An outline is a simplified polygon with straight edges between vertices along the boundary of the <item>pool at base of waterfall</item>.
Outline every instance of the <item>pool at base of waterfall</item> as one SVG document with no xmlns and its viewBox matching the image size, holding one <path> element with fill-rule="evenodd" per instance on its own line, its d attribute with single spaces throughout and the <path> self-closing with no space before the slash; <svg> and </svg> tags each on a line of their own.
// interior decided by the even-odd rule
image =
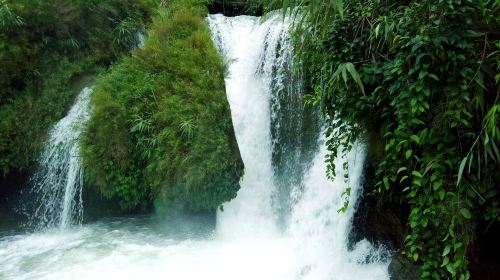
<svg viewBox="0 0 500 280">
<path fill-rule="evenodd" d="M 215 279 L 219 280 L 232 279 L 267 279 L 271 280 L 292 279 L 387 279 L 387 266 L 374 263 L 366 264 L 364 259 L 366 246 L 359 244 L 356 250 L 344 256 L 333 256 L 328 261 L 313 263 L 301 248 L 301 242 L 286 234 L 247 239 L 222 239 L 217 237 L 210 226 L 199 222 L 185 227 L 185 233 L 174 232 L 168 229 L 183 227 L 178 224 L 173 226 L 160 222 L 148 217 L 109 219 L 86 225 L 72 227 L 63 231 L 55 230 L 21 235 L 0 237 L 0 279 L 149 279 Z M 338 258 L 342 258 L 342 267 L 333 268 Z M 344 258 L 350 258 L 350 262 L 346 262 Z"/>
</svg>

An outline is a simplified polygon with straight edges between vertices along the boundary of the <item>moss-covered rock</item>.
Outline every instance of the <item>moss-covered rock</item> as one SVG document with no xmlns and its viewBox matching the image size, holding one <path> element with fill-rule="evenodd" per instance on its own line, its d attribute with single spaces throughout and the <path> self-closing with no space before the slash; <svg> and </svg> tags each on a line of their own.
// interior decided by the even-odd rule
<svg viewBox="0 0 500 280">
<path fill-rule="evenodd" d="M 190 210 L 215 209 L 222 203 L 235 197 L 243 170 L 243 165 L 235 138 L 228 101 L 225 94 L 224 77 L 225 67 L 211 39 L 208 28 L 203 18 L 207 12 L 202 0 L 172 1 L 167 8 L 160 8 L 150 30 L 150 35 L 142 48 L 135 51 L 131 57 L 124 59 L 98 80 L 93 98 L 95 109 L 82 140 L 85 172 L 88 181 L 96 186 L 107 197 L 118 197 L 125 208 L 132 209 L 154 205 L 160 211 L 172 208 L 186 208 Z"/>
<path fill-rule="evenodd" d="M 74 98 L 86 83 L 84 76 L 96 74 L 130 49 L 135 30 L 146 24 L 150 16 L 155 0 L 91 0 L 87 1 L 75 0 L 0 0 L 0 189 L 8 185 L 7 177 L 20 172 L 29 172 L 46 138 L 48 129 L 67 112 Z"/>
</svg>

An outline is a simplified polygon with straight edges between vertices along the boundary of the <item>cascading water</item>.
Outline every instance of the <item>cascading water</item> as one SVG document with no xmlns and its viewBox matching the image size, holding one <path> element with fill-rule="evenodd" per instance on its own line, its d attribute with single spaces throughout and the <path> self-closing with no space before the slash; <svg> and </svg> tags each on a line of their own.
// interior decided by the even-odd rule
<svg viewBox="0 0 500 280">
<path fill-rule="evenodd" d="M 237 198 L 224 206 L 224 211 L 219 213 L 217 224 L 219 234 L 224 237 L 231 236 L 239 238 L 246 236 L 252 238 L 265 234 L 272 234 L 276 229 L 276 221 L 272 206 L 272 196 L 274 189 L 274 183 L 272 163 L 272 148 L 269 94 L 270 80 L 256 78 L 256 71 L 266 59 L 260 56 L 266 55 L 262 51 L 266 46 L 268 32 L 262 32 L 269 29 L 272 24 L 268 21 L 264 26 L 259 26 L 255 17 L 238 17 L 237 22 L 219 15 L 209 17 L 209 22 L 213 33 L 213 37 L 219 50 L 226 59 L 233 60 L 229 67 L 230 76 L 226 80 L 226 90 L 231 109 L 234 127 L 242 158 L 245 165 L 245 172 Z M 252 28 L 260 29 L 255 32 L 251 32 Z"/>
<path fill-rule="evenodd" d="M 356 245 L 354 251 L 348 251 L 348 236 L 354 211 L 351 207 L 345 214 L 337 212 L 343 203 L 342 193 L 347 187 L 351 188 L 350 204 L 355 206 L 361 184 L 360 180 L 364 158 L 364 148 L 359 144 L 346 157 L 350 167 L 348 185 L 344 181 L 344 169 L 337 170 L 337 178 L 334 182 L 327 180 L 324 159 L 326 155 L 325 139 L 319 139 L 314 120 L 303 108 L 300 78 L 295 76 L 292 70 L 292 48 L 288 32 L 289 22 L 276 15 L 261 24 L 259 18 L 245 16 L 230 18 L 219 15 L 209 16 L 209 23 L 218 49 L 227 60 L 233 61 L 229 69 L 230 76 L 226 80 L 227 93 L 230 102 L 235 129 L 245 167 L 245 174 L 237 198 L 224 206 L 225 211 L 218 214 L 218 233 L 224 236 L 231 235 L 240 237 L 249 233 L 253 239 L 256 232 L 266 232 L 267 236 L 287 243 L 297 255 L 292 275 L 294 279 L 387 279 L 386 265 L 379 258 L 380 253 L 365 240 Z M 306 139 L 313 134 L 320 151 Z M 338 158 L 337 166 L 343 167 L 343 158 Z M 273 196 L 278 198 L 279 203 L 271 203 Z M 279 224 L 284 224 L 284 229 L 276 231 Z"/>
<path fill-rule="evenodd" d="M 49 136 L 42 154 L 38 161 L 39 169 L 32 180 L 34 185 L 33 192 L 38 204 L 34 214 L 31 218 L 31 224 L 37 228 L 57 226 L 61 228 L 66 228 L 72 223 L 77 223 L 81 222 L 83 211 L 82 190 L 83 182 L 82 169 L 79 152 L 78 138 L 82 130 L 83 125 L 90 118 L 90 96 L 93 90 L 89 88 L 84 88 L 79 95 L 75 103 L 72 107 L 67 115 L 56 124 L 50 131 Z"/>
<path fill-rule="evenodd" d="M 78 139 L 86 122 L 89 120 L 91 111 L 90 97 L 93 89 L 86 87 L 80 92 L 75 103 L 66 116 L 62 119 L 51 129 L 42 154 L 38 161 L 39 170 L 35 174 L 31 180 L 33 185 L 32 194 L 36 200 L 35 212 L 30 216 L 29 226 L 36 229 L 58 227 L 63 229 L 74 223 L 78 224 L 82 222 L 83 210 L 82 190 L 83 184 L 83 171 L 79 153 L 80 151 Z M 144 27 L 136 31 L 132 46 L 141 48 L 147 36 L 147 31 Z"/>
<path fill-rule="evenodd" d="M 217 213 L 216 228 L 210 236 L 193 232 L 181 236 L 168 233 L 146 218 L 121 218 L 67 228 L 63 231 L 50 231 L 14 236 L 0 237 L 0 279 L 202 279 L 231 280 L 235 279 L 308 280 L 388 279 L 387 262 L 380 259 L 380 251 L 366 241 L 361 241 L 348 249 L 348 238 L 355 209 L 351 208 L 345 213 L 336 212 L 343 204 L 342 193 L 347 186 L 351 188 L 350 205 L 354 206 L 359 195 L 364 157 L 363 145 L 356 145 L 345 157 L 337 159 L 337 166 L 342 167 L 346 159 L 349 164 L 349 183 L 344 182 L 343 169 L 337 170 L 338 179 L 331 181 L 326 178 L 325 156 L 327 152 L 314 111 L 309 112 L 303 106 L 300 79 L 291 69 L 293 54 L 287 29 L 288 22 L 277 16 L 261 23 L 259 18 L 244 16 L 229 18 L 219 15 L 212 15 L 207 18 L 216 46 L 230 64 L 226 85 L 236 136 L 245 166 L 245 172 L 237 197 L 223 206 L 224 210 Z M 76 140 L 82 123 L 88 118 L 90 89 L 83 92 L 67 117 L 57 124 L 51 132 L 51 141 L 42 159 L 56 159 L 56 165 L 46 164 L 46 171 L 40 172 L 38 193 L 47 205 L 39 208 L 37 218 L 49 223 L 64 225 L 70 221 L 69 217 L 79 217 L 81 198 L 81 172 L 78 164 Z M 170 222 L 168 232 L 178 231 L 185 226 Z M 198 222 L 200 227 L 206 226 L 211 232 L 210 223 Z M 56 213 L 73 213 L 64 219 Z M 74 202 L 63 212 L 67 201 Z"/>
</svg>

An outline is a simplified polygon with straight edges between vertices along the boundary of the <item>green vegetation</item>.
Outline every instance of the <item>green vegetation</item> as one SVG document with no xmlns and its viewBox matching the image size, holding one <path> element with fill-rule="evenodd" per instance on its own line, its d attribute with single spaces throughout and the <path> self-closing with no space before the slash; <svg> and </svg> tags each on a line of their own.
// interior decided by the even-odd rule
<svg viewBox="0 0 500 280">
<path fill-rule="evenodd" d="M 50 126 L 62 117 L 83 85 L 114 62 L 121 59 L 97 80 L 93 97 L 95 109 L 81 140 L 86 179 L 105 197 L 118 199 L 124 209 L 145 209 L 154 205 L 158 211 L 184 208 L 194 211 L 216 208 L 236 195 L 243 170 L 224 89 L 225 67 L 214 46 L 203 18 L 207 12 L 206 5 L 254 14 L 280 7 L 287 13 L 298 15 L 294 28 L 298 57 L 307 70 L 308 83 L 313 88 L 307 102 L 321 105 L 328 120 L 328 176 L 335 176 L 334 160 L 339 148 L 351 149 L 355 139 L 365 138 L 370 146 L 370 159 L 376 166 L 372 192 L 381 202 L 396 201 L 409 209 L 406 256 L 421 266 L 421 277 L 425 279 L 470 279 L 468 248 L 474 243 L 478 230 L 487 231 L 491 224 L 500 221 L 500 195 L 499 191 L 500 143 L 500 2 L 496 0 L 305 0 L 237 1 L 171 0 L 0 0 L 0 171 L 4 177 L 16 171 L 28 169 L 34 162 Z M 128 56 L 124 56 L 132 46 L 134 31 L 148 23 L 152 10 L 156 11 L 145 45 Z"/>
<path fill-rule="evenodd" d="M 48 128 L 64 115 L 76 95 L 91 77 L 130 49 L 135 31 L 146 23 L 154 2 L 147 0 L 93 0 L 89 1 L 77 0 L 0 0 L 0 171 L 3 176 L 9 175 L 12 171 L 25 170 L 31 167 L 46 137 Z"/>
<path fill-rule="evenodd" d="M 415 262 L 421 264 L 421 278 L 426 279 L 469 279 L 467 249 L 474 241 L 478 223 L 489 224 L 500 221 L 499 188 L 500 146 L 500 101 L 499 97 L 500 43 L 499 1 L 481 0 L 384 1 L 378 0 L 312 0 L 308 1 L 280 1 L 285 11 L 291 5 L 298 14 L 296 28 L 300 58 L 308 68 L 314 90 L 309 102 L 322 104 L 323 110 L 329 119 L 329 175 L 334 176 L 334 161 L 339 147 L 351 148 L 354 141 L 367 131 L 375 135 L 371 143 L 371 156 L 377 165 L 373 192 L 381 201 L 396 200 L 411 208 L 408 220 L 409 232 L 406 238 L 406 255 Z"/>
<path fill-rule="evenodd" d="M 94 185 L 108 198 L 117 197 L 125 209 L 136 209 L 147 208 L 153 203 L 158 211 L 184 208 L 194 211 L 205 209 L 214 209 L 236 196 L 243 167 L 235 137 L 228 103 L 225 95 L 224 76 L 225 68 L 216 50 L 203 17 L 207 14 L 204 0 L 179 0 L 170 2 L 167 7 L 160 7 L 153 21 L 149 35 L 143 47 L 134 51 L 132 57 L 125 58 L 97 81 L 93 98 L 95 109 L 82 140 L 84 165 L 87 180 Z"/>
</svg>

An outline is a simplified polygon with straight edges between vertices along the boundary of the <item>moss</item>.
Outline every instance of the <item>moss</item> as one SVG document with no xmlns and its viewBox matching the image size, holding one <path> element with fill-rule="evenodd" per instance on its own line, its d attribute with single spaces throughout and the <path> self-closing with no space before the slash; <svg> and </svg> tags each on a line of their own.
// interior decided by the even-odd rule
<svg viewBox="0 0 500 280">
<path fill-rule="evenodd" d="M 73 84 L 72 80 L 89 70 L 87 64 L 93 60 L 88 56 L 79 57 L 79 63 L 70 62 L 67 58 L 62 58 L 53 56 L 40 59 L 48 66 L 40 74 L 43 78 L 32 81 L 28 81 L 24 92 L 16 96 L 7 103 L 0 107 L 0 155 L 0 166 L 4 175 L 16 170 L 25 170 L 32 164 L 46 137 L 48 128 L 58 119 L 62 118 L 65 112 L 69 107 L 74 97 L 80 90 L 72 90 Z"/>
<path fill-rule="evenodd" d="M 216 50 L 203 17 L 206 13 L 205 1 L 172 1 L 168 8 L 161 8 L 150 29 L 150 34 L 143 48 L 136 50 L 131 57 L 123 60 L 97 81 L 93 99 L 95 110 L 84 134 L 82 143 L 86 178 L 107 197 L 118 197 L 125 208 L 131 209 L 148 207 L 154 203 L 158 211 L 174 208 L 186 208 L 194 211 L 216 208 L 222 203 L 235 197 L 243 170 L 243 166 L 234 134 L 229 107 L 224 88 L 224 66 Z"/>
<path fill-rule="evenodd" d="M 93 76 L 130 49 L 130 43 L 136 29 L 146 23 L 154 5 L 152 0 L 106 0 L 102 1 L 92 0 L 87 1 L 75 0 L 0 0 L 0 7 L 0 115 L 0 176 L 7 177 L 10 173 L 30 170 L 47 135 L 47 130 L 59 119 L 63 117 L 79 91 L 89 80 L 81 77 Z"/>
</svg>

